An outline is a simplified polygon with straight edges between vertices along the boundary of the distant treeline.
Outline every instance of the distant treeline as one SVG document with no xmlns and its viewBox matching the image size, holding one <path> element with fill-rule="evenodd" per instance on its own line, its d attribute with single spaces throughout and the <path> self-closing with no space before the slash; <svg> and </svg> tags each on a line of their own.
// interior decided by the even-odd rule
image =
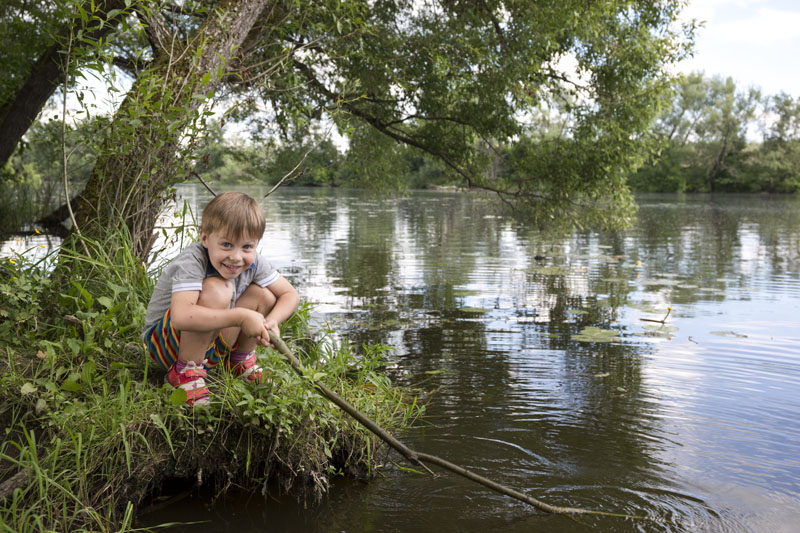
<svg viewBox="0 0 800 533">
<path fill-rule="evenodd" d="M 766 192 L 792 193 L 800 191 L 800 100 L 785 94 L 765 96 L 755 89 L 738 90 L 731 79 L 707 78 L 698 73 L 684 77 L 677 88 L 672 106 L 661 115 L 653 130 L 661 148 L 629 180 L 632 189 L 642 191 L 715 192 Z"/>
</svg>

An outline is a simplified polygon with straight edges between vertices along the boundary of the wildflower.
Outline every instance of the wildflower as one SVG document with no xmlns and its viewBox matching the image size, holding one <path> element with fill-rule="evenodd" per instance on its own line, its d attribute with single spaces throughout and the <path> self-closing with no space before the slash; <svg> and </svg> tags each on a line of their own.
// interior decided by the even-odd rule
<svg viewBox="0 0 800 533">
<path fill-rule="evenodd" d="M 9 259 L 9 262 L 14 265 L 16 265 L 16 263 L 13 259 Z"/>
<path fill-rule="evenodd" d="M 35 229 L 35 233 L 37 234 L 41 234 L 41 232 L 37 229 Z"/>
<path fill-rule="evenodd" d="M 44 244 L 40 244 L 41 249 L 42 248 L 45 248 L 45 245 Z"/>
</svg>

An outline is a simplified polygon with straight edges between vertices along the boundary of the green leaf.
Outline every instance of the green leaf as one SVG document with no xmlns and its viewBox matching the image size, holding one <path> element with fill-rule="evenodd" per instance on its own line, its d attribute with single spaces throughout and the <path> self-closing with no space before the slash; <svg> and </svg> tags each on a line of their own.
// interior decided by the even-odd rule
<svg viewBox="0 0 800 533">
<path fill-rule="evenodd" d="M 72 285 L 79 291 L 84 301 L 88 307 L 92 307 L 94 300 L 90 293 L 78 283 L 76 281 L 72 281 Z"/>
<path fill-rule="evenodd" d="M 108 309 L 112 308 L 114 304 L 112 300 L 108 297 L 106 296 L 102 296 L 97 298 L 97 301 L 106 308 Z"/>
<path fill-rule="evenodd" d="M 27 382 L 21 387 L 20 391 L 22 395 L 27 395 L 36 392 L 37 388 L 31 383 Z"/>
<path fill-rule="evenodd" d="M 174 406 L 178 406 L 186 403 L 187 399 L 187 394 L 185 390 L 181 388 L 175 388 L 170 395 L 169 402 Z"/>
<path fill-rule="evenodd" d="M 211 77 L 211 73 L 209 72 L 207 72 L 202 78 L 201 82 L 201 86 L 204 87 L 210 82 Z"/>
<path fill-rule="evenodd" d="M 81 385 L 72 379 L 68 379 L 62 383 L 61 388 L 62 390 L 72 392 L 77 392 L 81 390 Z"/>
<path fill-rule="evenodd" d="M 96 363 L 90 360 L 85 363 L 82 368 L 81 375 L 81 381 L 86 384 L 91 384 L 94 375 L 96 371 Z"/>
</svg>

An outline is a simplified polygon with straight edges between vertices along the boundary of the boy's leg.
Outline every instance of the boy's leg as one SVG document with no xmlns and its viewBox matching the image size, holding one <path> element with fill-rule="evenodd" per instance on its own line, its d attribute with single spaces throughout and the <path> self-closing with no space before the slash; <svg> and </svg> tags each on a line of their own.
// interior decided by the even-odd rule
<svg viewBox="0 0 800 533">
<path fill-rule="evenodd" d="M 185 362 L 193 361 L 197 364 L 202 364 L 210 345 L 215 341 L 220 332 L 215 331 L 181 331 L 178 359 Z M 213 309 L 229 309 L 233 291 L 232 284 L 219 277 L 214 276 L 206 278 L 203 282 L 203 287 L 198 298 L 197 305 Z"/>
<path fill-rule="evenodd" d="M 228 366 L 234 374 L 241 376 L 251 381 L 260 381 L 263 376 L 263 371 L 257 364 L 255 353 L 255 349 L 257 345 L 255 338 L 242 335 L 239 328 L 228 328 L 222 332 L 223 339 L 228 346 L 235 346 L 228 359 Z M 236 307 L 240 307 L 253 310 L 265 316 L 270 312 L 275 305 L 277 300 L 275 296 L 269 289 L 264 288 L 252 283 L 237 300 Z"/>
<path fill-rule="evenodd" d="M 199 405 L 205 405 L 209 403 L 209 392 L 205 382 L 206 372 L 203 361 L 209 351 L 213 354 L 215 349 L 213 343 L 218 335 L 218 331 L 181 331 L 178 354 L 178 361 L 168 370 L 167 381 L 175 387 L 184 389 L 187 393 L 187 403 L 192 406 Z M 197 304 L 208 308 L 225 309 L 229 308 L 233 290 L 231 284 L 221 278 L 211 277 L 205 279 L 198 299 Z"/>
<path fill-rule="evenodd" d="M 268 288 L 263 288 L 255 284 L 251 284 L 237 300 L 235 306 L 256 311 L 265 316 L 270 312 L 277 302 L 275 295 Z M 257 343 L 254 337 L 246 337 L 240 334 L 240 328 L 236 327 L 233 327 L 222 330 L 222 336 L 228 346 L 236 346 L 237 351 L 244 352 L 252 352 L 256 347 Z"/>
</svg>

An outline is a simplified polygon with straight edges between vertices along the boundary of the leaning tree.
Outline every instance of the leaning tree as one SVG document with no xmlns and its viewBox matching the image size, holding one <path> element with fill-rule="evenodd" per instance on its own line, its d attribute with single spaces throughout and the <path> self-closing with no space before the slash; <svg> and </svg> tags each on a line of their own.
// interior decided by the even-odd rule
<svg viewBox="0 0 800 533">
<path fill-rule="evenodd" d="M 367 127 L 390 139 L 416 148 L 439 159 L 466 187 L 495 192 L 521 215 L 545 221 L 563 213 L 579 213 L 593 222 L 624 224 L 634 204 L 625 183 L 626 173 L 639 164 L 650 143 L 649 125 L 667 100 L 671 65 L 689 52 L 694 25 L 678 23 L 683 0 L 609 0 L 545 3 L 524 1 L 364 0 L 223 0 L 213 1 L 141 0 L 128 2 L 122 15 L 130 32 L 138 29 L 147 35 L 147 49 L 132 52 L 141 67 L 104 134 L 96 140 L 97 164 L 87 185 L 75 202 L 73 218 L 78 230 L 101 234 L 122 220 L 134 237 L 137 256 L 148 257 L 155 221 L 174 185 L 185 179 L 210 106 L 216 101 L 234 105 L 230 115 L 259 131 L 296 134 L 319 119 L 331 120 L 344 132 Z M 502 154 L 500 147 L 523 138 L 529 143 L 522 157 L 515 157 L 513 173 L 485 172 Z M 60 0 L 65 5 L 84 6 L 84 28 L 103 15 L 94 1 Z M 86 38 L 85 28 L 60 41 L 65 60 Z M 102 51 L 107 42 L 96 38 L 94 55 L 112 66 L 114 58 Z M 542 122 L 557 123 L 558 127 L 541 128 Z"/>
</svg>

